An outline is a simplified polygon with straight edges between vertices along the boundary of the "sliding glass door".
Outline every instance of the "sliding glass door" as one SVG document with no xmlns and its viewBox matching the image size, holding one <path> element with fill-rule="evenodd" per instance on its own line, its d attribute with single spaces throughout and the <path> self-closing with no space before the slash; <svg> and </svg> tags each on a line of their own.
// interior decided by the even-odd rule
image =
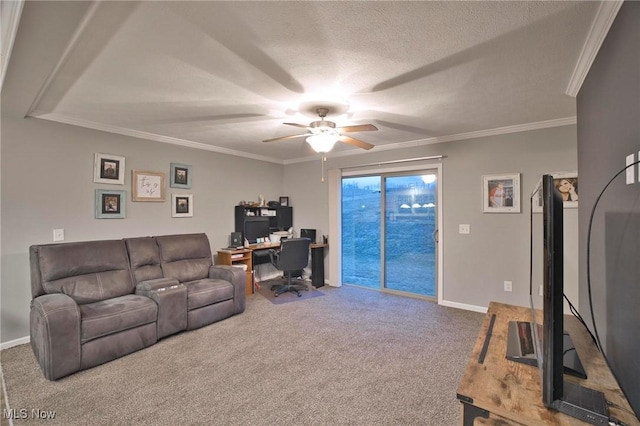
<svg viewBox="0 0 640 426">
<path fill-rule="evenodd" d="M 418 173 L 391 173 L 368 176 L 342 177 L 342 283 L 397 292 L 409 293 L 429 297 L 437 297 L 437 170 L 425 170 Z"/>
</svg>

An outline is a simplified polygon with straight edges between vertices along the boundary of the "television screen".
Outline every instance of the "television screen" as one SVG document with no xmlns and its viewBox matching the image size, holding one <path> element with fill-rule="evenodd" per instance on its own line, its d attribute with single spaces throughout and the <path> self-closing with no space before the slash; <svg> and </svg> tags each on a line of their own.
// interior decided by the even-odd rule
<svg viewBox="0 0 640 426">
<path fill-rule="evenodd" d="M 608 409 L 602 393 L 565 380 L 563 374 L 564 335 L 563 290 L 564 234 L 563 217 L 563 198 L 554 186 L 553 175 L 542 175 L 543 225 L 543 313 L 542 336 L 537 333 L 538 327 L 533 327 L 535 337 L 534 342 L 538 356 L 538 363 L 540 367 L 542 391 L 542 400 L 544 405 L 591 424 L 608 425 Z"/>
<path fill-rule="evenodd" d="M 257 243 L 258 239 L 265 239 L 269 237 L 270 231 L 269 221 L 269 217 L 256 216 L 254 217 L 246 217 L 244 220 L 244 237 L 248 242 L 249 244 L 253 244 Z"/>
</svg>

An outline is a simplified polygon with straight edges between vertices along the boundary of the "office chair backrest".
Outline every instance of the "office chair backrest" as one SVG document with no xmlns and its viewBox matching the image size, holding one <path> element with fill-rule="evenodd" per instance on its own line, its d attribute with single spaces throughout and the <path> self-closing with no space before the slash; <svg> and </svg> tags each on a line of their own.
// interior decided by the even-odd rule
<svg viewBox="0 0 640 426">
<path fill-rule="evenodd" d="M 304 269 L 308 263 L 310 243 L 310 239 L 306 238 L 295 238 L 293 239 L 286 239 L 281 242 L 281 250 L 279 256 L 278 269 L 285 271 L 298 270 Z"/>
</svg>

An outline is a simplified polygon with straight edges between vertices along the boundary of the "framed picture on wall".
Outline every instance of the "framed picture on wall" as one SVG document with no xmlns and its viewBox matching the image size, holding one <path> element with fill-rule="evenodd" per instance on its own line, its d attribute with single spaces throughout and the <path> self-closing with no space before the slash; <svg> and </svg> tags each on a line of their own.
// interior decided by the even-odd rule
<svg viewBox="0 0 640 426">
<path fill-rule="evenodd" d="M 96 153 L 94 155 L 94 183 L 100 183 L 124 185 L 125 157 L 108 154 Z"/>
<path fill-rule="evenodd" d="M 285 206 L 289 206 L 289 197 L 284 196 L 280 196 L 279 199 L 280 206 L 287 207 Z"/>
<path fill-rule="evenodd" d="M 563 208 L 578 208 L 578 176 L 577 171 L 569 171 L 567 172 L 559 172 L 545 173 L 553 176 L 554 186 L 559 191 L 563 198 Z M 538 213 L 542 213 L 542 191 L 541 189 L 533 196 L 533 212 Z"/>
<path fill-rule="evenodd" d="M 193 194 L 172 194 L 172 217 L 193 217 Z"/>
<path fill-rule="evenodd" d="M 482 203 L 484 213 L 520 213 L 521 209 L 520 204 L 520 173 L 512 173 L 514 174 L 494 175 L 486 175 L 482 177 Z"/>
<path fill-rule="evenodd" d="M 126 191 L 120 190 L 113 190 L 95 189 L 95 218 L 100 219 L 120 219 L 126 217 Z"/>
<path fill-rule="evenodd" d="M 192 170 L 192 166 L 176 163 L 170 163 L 170 187 L 187 189 L 191 189 Z"/>
<path fill-rule="evenodd" d="M 165 174 L 160 172 L 132 170 L 132 200 L 135 201 L 158 202 L 163 202 L 165 199 Z"/>
</svg>

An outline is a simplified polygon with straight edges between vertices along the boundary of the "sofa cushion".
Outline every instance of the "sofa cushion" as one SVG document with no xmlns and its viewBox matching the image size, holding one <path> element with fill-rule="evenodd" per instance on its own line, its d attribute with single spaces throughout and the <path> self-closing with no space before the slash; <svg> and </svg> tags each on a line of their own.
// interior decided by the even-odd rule
<svg viewBox="0 0 640 426">
<path fill-rule="evenodd" d="M 152 299 L 138 295 L 127 295 L 80 306 L 81 318 L 81 342 L 84 343 L 94 339 L 140 326 L 146 324 L 155 322 L 157 318 L 157 305 Z"/>
<path fill-rule="evenodd" d="M 171 262 L 179 260 L 188 259 L 207 258 L 211 259 L 211 251 L 208 239 L 205 233 L 198 234 L 184 234 L 159 236 L 155 237 L 160 250 L 160 254 L 162 263 Z"/>
<path fill-rule="evenodd" d="M 166 263 L 162 264 L 163 273 L 166 278 L 172 278 L 176 279 L 180 282 L 188 282 L 208 278 L 209 273 L 209 269 L 211 265 L 209 259 L 190 259 Z"/>
<path fill-rule="evenodd" d="M 234 288 L 232 284 L 227 281 L 216 279 L 202 279 L 184 283 L 187 288 L 187 309 L 190 311 L 205 306 L 227 300 L 233 299 L 234 293 Z"/>
<path fill-rule="evenodd" d="M 163 274 L 161 266 L 159 248 L 155 238 L 151 237 L 141 237 L 139 238 L 129 238 L 124 240 L 128 251 L 132 272 L 136 283 L 154 279 L 162 278 Z"/>
<path fill-rule="evenodd" d="M 68 295 L 79 304 L 89 303 L 133 293 L 134 287 L 129 267 L 129 261 L 124 242 L 120 240 L 107 240 L 45 245 L 39 247 L 37 251 L 37 259 L 44 292 L 49 294 L 60 293 Z"/>
<path fill-rule="evenodd" d="M 160 236 L 156 237 L 157 242 L 160 252 L 161 263 L 164 277 L 169 278 L 174 278 L 181 282 L 188 282 L 208 278 L 209 274 L 209 267 L 212 266 L 212 259 L 210 245 L 206 234 L 183 234 L 181 235 L 174 235 Z"/>
</svg>

